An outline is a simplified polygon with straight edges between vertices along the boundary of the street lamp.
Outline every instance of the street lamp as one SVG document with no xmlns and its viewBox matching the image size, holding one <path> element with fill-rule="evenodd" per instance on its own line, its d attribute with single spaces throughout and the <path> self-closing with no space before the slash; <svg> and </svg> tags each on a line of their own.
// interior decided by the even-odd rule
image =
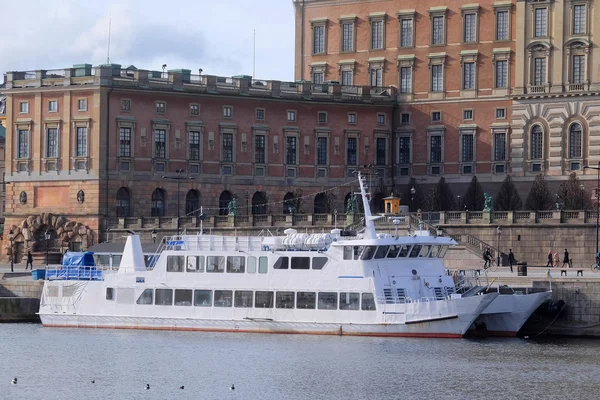
<svg viewBox="0 0 600 400">
<path fill-rule="evenodd" d="M 459 212 L 460 211 L 464 211 L 462 210 L 461 195 L 457 195 L 458 205 Z"/>
<path fill-rule="evenodd" d="M 12 229 L 13 228 L 10 228 L 8 236 L 9 234 L 10 248 L 10 256 L 11 268 L 11 272 L 14 272 L 14 253 L 13 249 L 14 233 Z"/>
<path fill-rule="evenodd" d="M 561 207 L 560 200 L 558 192 L 555 196 L 556 196 L 556 209 L 559 210 L 560 210 Z"/>
<path fill-rule="evenodd" d="M 416 191 L 416 190 L 413 185 L 410 190 L 411 196 L 411 205 L 413 209 L 414 212 L 414 198 Z"/>
<path fill-rule="evenodd" d="M 247 189 L 244 196 L 245 197 L 246 205 L 246 210 L 248 216 L 250 214 L 249 203 L 249 192 Z"/>
<path fill-rule="evenodd" d="M 580 206 L 583 211 L 584 208 L 584 201 L 585 187 L 583 183 L 580 184 L 581 194 L 581 201 Z"/>
<path fill-rule="evenodd" d="M 497 228 L 497 266 L 500 266 L 500 262 L 501 258 L 500 253 L 500 240 L 502 229 L 502 228 L 503 227 L 499 226 Z"/>
<path fill-rule="evenodd" d="M 157 233 L 156 229 L 153 229 L 151 233 L 153 242 L 154 243 L 156 242 L 157 234 Z"/>
<path fill-rule="evenodd" d="M 595 254 L 597 255 L 599 250 L 599 233 L 600 201 L 599 197 L 600 193 L 600 160 L 597 167 L 585 166 L 584 165 L 584 169 L 595 169 L 597 172 L 597 179 L 596 202 L 596 224 L 595 228 L 596 232 L 596 250 Z"/>
<path fill-rule="evenodd" d="M 51 234 L 49 229 L 48 228 L 45 232 L 46 253 L 46 267 L 48 267 L 49 248 L 48 241 L 50 240 Z"/>
<path fill-rule="evenodd" d="M 176 180 L 177 182 L 177 234 L 179 234 L 180 230 L 180 184 L 181 180 L 191 180 L 194 178 L 189 176 L 182 177 L 181 174 L 185 171 L 182 169 L 178 169 L 176 170 L 177 176 L 162 176 L 163 179 L 167 179 Z"/>
</svg>

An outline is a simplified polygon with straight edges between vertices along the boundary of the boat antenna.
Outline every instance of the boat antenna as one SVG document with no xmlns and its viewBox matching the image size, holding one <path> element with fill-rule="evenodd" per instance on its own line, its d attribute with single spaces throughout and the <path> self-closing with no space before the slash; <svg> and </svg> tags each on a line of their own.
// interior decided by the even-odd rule
<svg viewBox="0 0 600 400">
<path fill-rule="evenodd" d="M 369 201 L 369 195 L 367 191 L 366 179 L 359 170 L 358 174 L 358 178 L 360 187 L 360 194 L 362 199 L 365 216 L 366 237 L 365 238 L 369 239 L 373 239 L 377 238 L 376 231 L 374 223 L 374 219 L 371 213 Z"/>
</svg>

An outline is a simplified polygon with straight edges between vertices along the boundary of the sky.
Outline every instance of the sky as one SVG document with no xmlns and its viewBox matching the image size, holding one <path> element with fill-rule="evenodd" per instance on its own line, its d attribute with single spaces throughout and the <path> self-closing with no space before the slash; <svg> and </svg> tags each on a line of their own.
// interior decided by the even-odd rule
<svg viewBox="0 0 600 400">
<path fill-rule="evenodd" d="M 163 64 L 167 64 L 167 69 L 189 69 L 196 75 L 200 67 L 204 74 L 223 76 L 253 75 L 253 31 L 256 30 L 256 78 L 289 81 L 293 80 L 294 17 L 292 0 L 129 0 L 125 1 L 107 0 L 100 1 L 82 0 L 30 0 L 26 1 L 4 1 L 0 10 L 0 73 L 41 69 L 60 69 L 84 62 L 95 66 L 107 62 L 109 21 L 111 26 L 110 62 L 125 66 L 134 65 L 140 69 L 161 70 Z"/>
</svg>

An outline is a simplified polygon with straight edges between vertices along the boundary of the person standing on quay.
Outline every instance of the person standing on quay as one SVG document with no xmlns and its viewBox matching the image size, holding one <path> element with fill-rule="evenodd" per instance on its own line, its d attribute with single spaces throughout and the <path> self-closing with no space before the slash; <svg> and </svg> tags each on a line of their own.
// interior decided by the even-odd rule
<svg viewBox="0 0 600 400">
<path fill-rule="evenodd" d="M 26 271 L 29 266 L 32 271 L 33 263 L 33 257 L 31 251 L 28 251 L 27 256 L 27 258 L 26 267 L 25 269 Z"/>
<path fill-rule="evenodd" d="M 548 253 L 548 258 L 547 256 L 548 261 L 546 267 L 551 268 L 553 267 L 553 255 L 551 249 Z"/>
<path fill-rule="evenodd" d="M 516 264 L 514 253 L 512 252 L 512 248 L 509 249 L 508 257 L 508 261 L 510 268 L 511 274 L 513 271 L 513 264 Z"/>
<path fill-rule="evenodd" d="M 558 268 L 559 267 L 560 259 L 560 258 L 557 251 L 555 251 L 554 254 L 554 267 Z"/>
<path fill-rule="evenodd" d="M 568 249 L 565 249 L 564 254 L 562 267 L 560 268 L 563 268 L 566 263 L 569 268 L 570 268 L 570 261 L 569 254 L 567 250 Z"/>
</svg>

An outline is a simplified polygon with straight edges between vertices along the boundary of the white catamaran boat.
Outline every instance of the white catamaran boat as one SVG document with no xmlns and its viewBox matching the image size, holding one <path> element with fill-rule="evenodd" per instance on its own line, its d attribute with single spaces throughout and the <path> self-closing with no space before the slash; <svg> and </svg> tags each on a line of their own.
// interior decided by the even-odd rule
<svg viewBox="0 0 600 400">
<path fill-rule="evenodd" d="M 39 314 L 45 326 L 283 333 L 425 337 L 462 337 L 476 319 L 497 297 L 499 293 L 481 294 L 465 297 L 455 293 L 454 279 L 445 273 L 442 259 L 448 246 L 456 244 L 451 238 L 430 236 L 426 231 L 403 237 L 376 233 L 370 209 L 364 177 L 359 174 L 360 193 L 365 211 L 365 231 L 360 234 L 335 229 L 329 234 L 303 234 L 288 228 L 285 236 L 263 237 L 234 237 L 203 235 L 188 235 L 165 238 L 156 260 L 146 266 L 138 235 L 128 236 L 118 271 L 99 271 L 92 267 L 64 268 L 57 271 L 48 271 L 41 301 Z"/>
</svg>

